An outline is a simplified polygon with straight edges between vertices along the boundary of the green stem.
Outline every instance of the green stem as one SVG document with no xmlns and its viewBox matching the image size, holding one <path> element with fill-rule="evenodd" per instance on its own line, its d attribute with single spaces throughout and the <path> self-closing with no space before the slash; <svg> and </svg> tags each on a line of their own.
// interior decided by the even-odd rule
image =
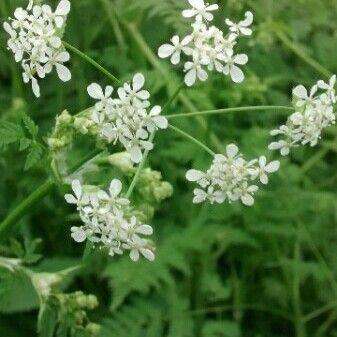
<svg viewBox="0 0 337 337">
<path fill-rule="evenodd" d="M 31 194 L 16 207 L 5 219 L 0 225 L 0 240 L 4 239 L 9 230 L 16 222 L 20 220 L 25 213 L 30 209 L 39 201 L 45 197 L 46 195 L 50 193 L 54 186 L 54 181 L 48 180 L 39 187 Z"/>
<path fill-rule="evenodd" d="M 129 199 L 134 189 L 139 178 L 141 172 L 144 166 L 149 153 L 149 150 L 146 150 L 143 155 L 142 161 L 139 164 L 136 172 L 132 181 L 126 194 L 126 197 Z M 154 132 L 150 135 L 149 142 L 152 142 L 154 138 L 155 134 L 155 132 Z"/>
<path fill-rule="evenodd" d="M 215 156 L 215 152 L 214 152 L 204 144 L 189 134 L 182 130 L 170 124 L 169 123 L 169 128 L 173 130 L 186 138 L 190 140 L 196 144 L 200 147 L 202 148 L 213 157 Z"/>
<path fill-rule="evenodd" d="M 47 195 L 51 192 L 55 185 L 55 181 L 49 179 L 40 186 L 25 199 L 13 210 L 9 214 L 0 224 L 0 240 L 3 240 L 6 236 L 11 227 L 15 225 L 21 218 L 41 200 Z M 75 172 L 87 162 L 98 154 L 101 150 L 96 150 L 87 156 L 74 165 L 70 170 L 71 174 Z"/>
<path fill-rule="evenodd" d="M 174 118 L 185 117 L 189 117 L 201 115 L 210 115 L 228 113 L 233 112 L 254 111 L 267 111 L 271 110 L 280 111 L 286 111 L 293 112 L 296 110 L 292 107 L 282 106 L 249 106 L 245 107 L 241 107 L 229 108 L 214 110 L 200 111 L 187 113 L 173 114 L 165 117 L 169 118 L 167 119 Z"/>
<path fill-rule="evenodd" d="M 294 323 L 296 335 L 296 337 L 306 337 L 306 333 L 305 324 L 303 317 L 302 309 L 301 305 L 300 282 L 299 275 L 298 275 L 296 266 L 293 272 L 293 284 L 292 288 L 293 296 Z M 300 228 L 297 228 L 297 234 L 296 239 L 294 247 L 294 258 L 296 265 L 300 265 L 301 259 L 301 247 Z"/>
<path fill-rule="evenodd" d="M 81 58 L 85 61 L 89 63 L 105 75 L 116 84 L 119 85 L 120 85 L 123 83 L 118 79 L 111 73 L 106 69 L 99 64 L 90 57 L 82 52 L 78 49 L 70 44 L 64 41 L 63 42 L 64 46 L 69 50 Z"/>
<path fill-rule="evenodd" d="M 321 65 L 315 60 L 307 55 L 306 54 L 305 52 L 292 41 L 287 37 L 287 35 L 282 32 L 278 31 L 276 31 L 276 33 L 277 37 L 281 40 L 283 44 L 301 59 L 310 66 L 325 77 L 330 78 L 333 74 L 327 69 Z"/>
<path fill-rule="evenodd" d="M 145 164 L 149 152 L 147 149 L 144 153 L 142 160 L 138 167 L 133 179 L 126 194 L 126 196 L 128 199 L 131 195 L 134 189 L 139 178 L 141 172 Z M 175 99 L 177 97 L 184 86 L 184 82 L 183 82 L 169 99 L 164 106 L 162 110 L 162 114 L 167 110 Z M 153 141 L 155 134 L 155 132 L 153 132 L 150 137 L 149 140 L 151 142 Z"/>
<path fill-rule="evenodd" d="M 173 95 L 171 97 L 164 106 L 162 110 L 162 114 L 169 108 L 172 103 L 177 97 L 179 95 L 181 91 L 185 86 L 185 82 L 182 82 L 177 88 Z"/>
</svg>

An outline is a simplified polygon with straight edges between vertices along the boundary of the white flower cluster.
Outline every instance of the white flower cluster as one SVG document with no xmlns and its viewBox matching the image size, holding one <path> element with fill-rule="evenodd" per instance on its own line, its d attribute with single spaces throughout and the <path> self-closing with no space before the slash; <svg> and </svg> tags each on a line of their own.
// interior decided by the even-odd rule
<svg viewBox="0 0 337 337">
<path fill-rule="evenodd" d="M 195 20 L 191 25 L 193 30 L 191 34 L 181 39 L 176 35 L 172 37 L 171 44 L 163 44 L 158 51 L 159 58 L 166 58 L 170 57 L 172 64 L 176 65 L 180 63 L 182 53 L 191 59 L 184 64 L 185 78 L 185 82 L 187 86 L 191 86 L 195 83 L 197 79 L 203 81 L 207 80 L 208 76 L 207 70 L 212 71 L 214 70 L 225 75 L 230 75 L 232 80 L 237 83 L 244 81 L 244 74 L 238 65 L 244 65 L 248 62 L 248 58 L 246 54 L 235 54 L 234 49 L 237 43 L 237 39 L 243 35 L 248 36 L 252 34 L 250 27 L 253 22 L 253 15 L 250 11 L 245 13 L 245 19 L 236 24 L 227 18 L 225 21 L 229 28 L 229 32 L 225 37 L 223 32 L 213 25 L 209 25 L 209 22 L 213 20 L 213 15 L 211 12 L 218 10 L 218 4 L 209 5 L 202 0 L 188 0 L 192 8 L 183 11 L 183 16 L 189 18 L 194 16 Z"/>
<path fill-rule="evenodd" d="M 168 122 L 166 118 L 160 115 L 161 111 L 161 106 L 154 106 L 151 110 L 149 100 L 150 96 L 149 92 L 143 89 L 145 78 L 141 73 L 137 73 L 133 78 L 132 84 L 126 83 L 117 90 L 118 98 L 112 99 L 113 87 L 107 86 L 104 91 L 98 84 L 94 83 L 88 86 L 87 90 L 89 95 L 98 101 L 92 111 L 91 118 L 98 128 L 100 136 L 109 143 L 115 144 L 119 141 L 125 148 L 130 155 L 131 159 L 134 163 L 139 163 L 142 159 L 144 150 L 152 150 L 153 146 L 149 136 L 158 129 L 164 129 L 168 127 Z"/>
<path fill-rule="evenodd" d="M 226 147 L 226 155 L 216 154 L 211 167 L 205 172 L 200 171 L 193 169 L 189 170 L 186 174 L 187 181 L 196 182 L 201 188 L 194 189 L 194 203 L 200 203 L 208 200 L 212 205 L 214 202 L 223 203 L 226 199 L 230 202 L 240 200 L 244 205 L 251 206 L 254 204 L 254 193 L 258 190 L 258 186 L 253 184 L 253 181 L 258 180 L 263 184 L 268 184 L 268 174 L 275 172 L 280 168 L 280 161 L 274 161 L 267 163 L 266 157 L 260 155 L 259 159 L 254 159 L 250 161 L 246 161 L 239 152 L 238 146 L 231 144 Z"/>
<path fill-rule="evenodd" d="M 334 74 L 327 83 L 321 80 L 311 88 L 310 92 L 302 85 L 297 86 L 293 91 L 296 112 L 289 117 L 286 124 L 277 129 L 271 131 L 272 136 L 282 135 L 284 138 L 276 142 L 272 142 L 269 146 L 269 150 L 279 150 L 281 155 L 285 156 L 289 154 L 290 148 L 308 144 L 315 146 L 321 137 L 322 130 L 327 127 L 335 123 L 334 107 L 337 98 L 335 90 L 336 78 Z"/>
<path fill-rule="evenodd" d="M 65 62 L 69 61 L 70 55 L 65 50 L 60 37 L 67 17 L 70 11 L 70 4 L 69 0 L 61 0 L 54 13 L 49 5 L 33 5 L 31 0 L 26 10 L 20 7 L 15 10 L 14 14 L 14 18 L 9 18 L 8 22 L 4 22 L 4 29 L 10 36 L 7 44 L 9 50 L 11 50 L 15 56 L 15 61 L 20 62 L 23 69 L 23 81 L 27 83 L 31 82 L 33 92 L 37 98 L 40 96 L 40 89 L 37 78 L 45 78 L 46 74 L 50 74 L 55 66 L 59 78 L 63 81 L 69 81 L 71 78 L 71 74 L 68 68 L 64 66 Z"/>
<path fill-rule="evenodd" d="M 141 235 L 151 235 L 153 231 L 152 227 L 148 225 L 140 223 L 135 216 L 129 215 L 129 200 L 120 196 L 122 188 L 122 184 L 119 180 L 115 179 L 111 181 L 108 192 L 101 190 L 94 192 L 85 192 L 79 180 L 75 180 L 71 183 L 74 194 L 66 194 L 65 198 L 68 203 L 76 205 L 84 225 L 80 227 L 72 227 L 71 230 L 73 239 L 77 242 L 81 242 L 88 240 L 93 243 L 108 249 L 109 255 L 113 256 L 116 254 L 122 255 L 124 251 L 129 251 L 130 258 L 134 261 L 139 260 L 140 254 L 150 261 L 154 260 L 155 256 L 149 240 L 142 238 Z"/>
</svg>

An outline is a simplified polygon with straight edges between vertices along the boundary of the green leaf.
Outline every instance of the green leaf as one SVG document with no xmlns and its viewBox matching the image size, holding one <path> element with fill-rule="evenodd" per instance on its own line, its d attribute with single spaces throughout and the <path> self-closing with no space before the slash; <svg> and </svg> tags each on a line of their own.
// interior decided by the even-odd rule
<svg viewBox="0 0 337 337">
<path fill-rule="evenodd" d="M 26 138 L 21 138 L 23 139 L 20 139 L 19 151 L 21 151 L 25 150 L 31 145 L 32 141 L 30 139 Z"/>
<path fill-rule="evenodd" d="M 17 124 L 10 122 L 6 121 L 2 121 L 1 123 L 0 121 L 0 147 L 6 146 L 6 145 L 20 141 L 20 139 L 24 138 L 24 132 L 21 126 Z"/>
<path fill-rule="evenodd" d="M 37 308 L 39 304 L 38 296 L 35 290 L 29 277 L 22 271 L 14 272 L 0 270 L 0 282 L 1 286 L 0 293 L 0 312 L 7 313 L 11 313 L 23 311 L 28 311 Z"/>
<path fill-rule="evenodd" d="M 38 127 L 35 123 L 27 114 L 23 114 L 22 119 L 23 122 L 26 128 L 32 137 L 34 139 L 35 139 L 38 133 L 39 128 Z"/>
<path fill-rule="evenodd" d="M 29 169 L 37 163 L 41 158 L 43 153 L 43 149 L 41 145 L 42 144 L 36 143 L 38 142 L 33 142 L 29 150 L 24 169 L 27 170 Z"/>
</svg>

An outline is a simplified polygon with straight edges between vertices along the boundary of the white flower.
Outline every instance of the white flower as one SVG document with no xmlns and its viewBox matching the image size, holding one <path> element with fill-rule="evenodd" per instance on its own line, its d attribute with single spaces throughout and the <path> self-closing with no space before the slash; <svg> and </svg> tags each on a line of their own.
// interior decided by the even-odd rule
<svg viewBox="0 0 337 337">
<path fill-rule="evenodd" d="M 232 77 L 233 81 L 238 83 L 243 81 L 244 77 L 243 73 L 237 65 L 243 65 L 247 63 L 248 57 L 244 54 L 237 54 L 234 50 L 237 45 L 237 41 L 240 36 L 247 36 L 253 34 L 250 26 L 253 21 L 253 14 L 247 11 L 245 19 L 236 24 L 229 20 L 225 20 L 229 26 L 229 34 L 225 34 L 220 29 L 208 23 L 214 18 L 211 12 L 218 9 L 218 4 L 210 5 L 202 0 L 189 0 L 189 4 L 194 8 L 182 11 L 185 17 L 195 17 L 195 21 L 191 24 L 192 32 L 181 39 L 176 35 L 171 39 L 171 43 L 162 45 L 158 51 L 159 58 L 169 58 L 174 65 L 179 64 L 183 55 L 188 61 L 184 60 L 185 84 L 190 87 L 198 80 L 205 81 L 208 77 L 208 71 L 215 71 Z"/>
<path fill-rule="evenodd" d="M 267 164 L 267 161 L 265 156 L 261 156 L 259 159 L 259 169 L 258 173 L 260 181 L 263 184 L 268 184 L 269 179 L 267 174 L 276 172 L 279 168 L 280 166 L 280 162 L 278 161 L 273 161 Z"/>
<path fill-rule="evenodd" d="M 329 83 L 324 82 L 323 80 L 319 80 L 317 83 L 318 88 L 322 89 L 327 91 L 327 95 L 328 97 L 334 105 L 336 102 L 336 93 L 335 89 L 336 81 L 336 75 L 334 75 L 330 78 Z"/>
<path fill-rule="evenodd" d="M 72 181 L 72 187 L 75 195 L 68 194 L 64 197 L 69 203 L 77 205 L 80 217 L 83 222 L 83 226 L 77 226 L 71 227 L 71 237 L 77 242 L 90 241 L 100 248 L 105 248 L 110 256 L 121 255 L 125 250 L 129 251 L 130 258 L 134 261 L 138 261 L 141 255 L 152 262 L 155 257 L 150 241 L 141 237 L 153 235 L 153 230 L 151 226 L 141 223 L 138 218 L 134 215 L 134 211 L 129 205 L 129 199 L 121 197 L 122 185 L 121 181 L 117 179 L 113 179 L 110 184 L 108 191 L 101 190 L 95 186 L 90 186 L 90 193 L 83 193 L 82 186 L 78 180 Z"/>
<path fill-rule="evenodd" d="M 191 42 L 192 38 L 191 36 L 187 36 L 180 42 L 179 36 L 175 35 L 176 36 L 173 36 L 171 40 L 172 44 L 164 44 L 159 48 L 158 52 L 158 56 L 161 58 L 165 58 L 170 57 L 171 63 L 175 65 L 179 63 L 182 50 L 185 54 L 190 54 L 192 50 L 191 49 L 188 45 Z"/>
<path fill-rule="evenodd" d="M 151 133 L 158 129 L 166 129 L 168 126 L 168 121 L 166 117 L 160 115 L 161 111 L 161 107 L 159 106 L 154 106 L 151 110 L 148 115 L 144 117 L 143 122 L 149 132 Z"/>
<path fill-rule="evenodd" d="M 226 54 L 225 59 L 226 64 L 223 70 L 224 74 L 226 75 L 230 75 L 232 80 L 236 83 L 241 83 L 244 79 L 244 75 L 242 71 L 236 64 L 243 65 L 245 65 L 248 61 L 248 56 L 245 54 L 238 54 L 233 56 L 233 50 L 229 50 Z"/>
<path fill-rule="evenodd" d="M 192 17 L 196 17 L 197 22 L 198 21 L 202 21 L 203 19 L 206 21 L 212 21 L 214 17 L 212 13 L 209 12 L 215 11 L 219 8 L 217 4 L 210 5 L 204 3 L 204 0 L 188 0 L 188 1 L 192 7 L 192 9 L 188 9 L 183 11 L 182 13 L 184 17 L 188 18 Z"/>
<path fill-rule="evenodd" d="M 69 0 L 61 0 L 54 13 L 48 5 L 35 5 L 30 1 L 26 10 L 18 7 L 14 12 L 14 18 L 9 18 L 9 21 L 4 23 L 3 27 L 10 37 L 7 42 L 8 49 L 12 51 L 16 62 L 21 62 L 21 66 L 23 70 L 23 79 L 25 83 L 32 82 L 32 89 L 36 97 L 40 97 L 40 89 L 38 83 L 37 77 L 44 78 L 46 74 L 50 73 L 55 65 L 59 78 L 63 81 L 70 81 L 71 75 L 69 69 L 64 66 L 64 63 L 69 61 L 70 57 L 66 51 L 62 43 L 61 36 L 66 19 L 70 9 L 70 4 Z"/>
<path fill-rule="evenodd" d="M 150 135 L 159 129 L 166 129 L 169 125 L 166 117 L 160 115 L 161 111 L 161 107 L 157 105 L 151 108 L 148 100 L 150 96 L 149 92 L 143 88 L 145 81 L 143 74 L 138 73 L 133 78 L 132 84 L 126 83 L 122 87 L 117 90 L 119 98 L 112 98 L 113 89 L 110 85 L 104 89 L 97 83 L 90 84 L 87 89 L 89 96 L 98 101 L 93 109 L 89 109 L 87 113 L 89 119 L 96 124 L 93 131 L 103 140 L 107 143 L 111 143 L 115 144 L 120 143 L 130 155 L 130 159 L 135 163 L 139 163 L 143 157 L 143 151 L 149 151 L 153 149 L 153 144 L 150 140 Z"/>
<path fill-rule="evenodd" d="M 150 96 L 149 92 L 146 90 L 142 90 L 143 87 L 145 83 L 145 79 L 143 75 L 144 74 L 138 73 L 136 74 L 135 74 L 131 86 L 129 83 L 125 83 L 123 87 L 118 89 L 118 94 L 121 100 L 125 100 L 127 99 L 131 101 L 140 107 L 142 101 L 146 101 Z"/>
<path fill-rule="evenodd" d="M 70 60 L 70 56 L 68 52 L 64 51 L 63 52 L 59 52 L 55 53 L 51 52 L 48 60 L 44 67 L 44 69 L 46 73 L 50 73 L 52 70 L 53 66 L 55 66 L 58 76 L 61 80 L 61 81 L 66 82 L 70 80 L 71 78 L 71 73 L 67 67 L 62 64 Z"/>
<path fill-rule="evenodd" d="M 40 88 L 38 82 L 34 76 L 33 74 L 33 70 L 31 68 L 28 64 L 23 64 L 23 71 L 24 69 L 23 75 L 22 73 L 24 83 L 28 83 L 31 82 L 33 92 L 36 97 L 40 97 Z"/>
<path fill-rule="evenodd" d="M 192 86 L 195 82 L 198 79 L 202 81 L 206 81 L 208 77 L 208 75 L 206 71 L 202 68 L 203 63 L 206 64 L 201 60 L 196 59 L 192 62 L 186 62 L 184 67 L 185 73 L 186 71 L 185 79 L 184 79 L 187 86 Z"/>
<path fill-rule="evenodd" d="M 252 206 L 254 203 L 254 196 L 253 198 L 254 193 L 258 190 L 258 186 L 254 185 L 248 186 L 248 183 L 245 181 L 240 189 L 238 189 L 235 191 L 238 195 L 244 205 L 248 206 Z"/>
<path fill-rule="evenodd" d="M 79 180 L 74 180 L 72 183 L 72 189 L 74 193 L 74 195 L 70 194 L 66 194 L 65 196 L 65 200 L 70 204 L 76 204 L 79 210 L 80 209 L 81 209 L 89 203 L 89 197 L 87 194 L 83 193 L 81 184 Z"/>
<path fill-rule="evenodd" d="M 230 202 L 240 200 L 245 206 L 252 206 L 254 202 L 253 194 L 259 189 L 256 185 L 249 183 L 259 179 L 261 183 L 268 184 L 268 175 L 277 171 L 280 164 L 278 161 L 273 161 L 267 164 L 266 158 L 262 156 L 257 159 L 246 161 L 239 152 L 239 148 L 234 144 L 230 144 L 226 146 L 226 154 L 216 154 L 209 169 L 205 172 L 193 169 L 189 170 L 186 174 L 187 180 L 197 183 L 201 188 L 194 188 L 194 194 L 193 203 L 201 203 L 207 201 L 211 203 L 223 203 L 226 199 Z"/>
<path fill-rule="evenodd" d="M 112 96 L 113 91 L 113 87 L 111 86 L 106 86 L 104 93 L 102 87 L 98 84 L 96 83 L 92 83 L 87 87 L 87 91 L 90 97 L 91 97 L 99 101 L 95 106 L 98 111 L 104 109 L 107 105 L 112 103 L 111 94 Z"/>
<path fill-rule="evenodd" d="M 248 36 L 252 34 L 252 30 L 249 28 L 253 22 L 253 16 L 252 12 L 248 11 L 245 14 L 245 19 L 236 24 L 237 23 L 235 23 L 228 19 L 225 20 L 226 23 L 229 27 L 230 31 L 238 35 L 240 34 Z"/>
<path fill-rule="evenodd" d="M 128 244 L 123 244 L 123 248 L 130 250 L 130 254 L 129 255 L 132 261 L 137 262 L 139 259 L 141 253 L 146 259 L 150 261 L 154 261 L 155 257 L 154 253 L 147 246 L 147 241 L 139 238 L 138 238 L 132 242 L 126 243 Z"/>
<path fill-rule="evenodd" d="M 336 96 L 335 91 L 336 77 L 334 74 L 330 79 L 328 84 L 321 80 L 308 91 L 303 85 L 298 85 L 293 91 L 296 112 L 289 116 L 287 122 L 278 129 L 270 131 L 272 136 L 283 136 L 284 138 L 270 144 L 268 149 L 275 150 L 279 150 L 282 156 L 290 154 L 290 148 L 308 144 L 315 146 L 321 137 L 322 131 L 327 127 L 334 124 L 336 119 L 333 110 L 336 103 Z"/>
</svg>

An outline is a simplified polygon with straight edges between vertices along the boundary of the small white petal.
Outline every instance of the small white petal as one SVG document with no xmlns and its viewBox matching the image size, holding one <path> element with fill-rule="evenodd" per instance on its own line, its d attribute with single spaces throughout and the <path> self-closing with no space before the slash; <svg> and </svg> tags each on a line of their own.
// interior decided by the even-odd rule
<svg viewBox="0 0 337 337">
<path fill-rule="evenodd" d="M 111 196 L 114 197 L 118 196 L 122 189 L 122 184 L 120 180 L 116 179 L 114 179 L 113 181 L 112 179 L 109 190 Z"/>
<path fill-rule="evenodd" d="M 141 248 L 140 251 L 145 258 L 150 261 L 154 261 L 155 260 L 155 256 L 153 252 L 149 249 L 145 248 Z"/>
<path fill-rule="evenodd" d="M 203 178 L 204 177 L 204 173 L 202 171 L 194 170 L 196 169 L 192 169 L 186 172 L 186 179 L 189 181 L 194 182 L 199 180 Z"/>
<path fill-rule="evenodd" d="M 175 47 L 169 44 L 163 44 L 158 50 L 158 56 L 161 58 L 166 58 L 172 55 L 175 51 Z"/>
<path fill-rule="evenodd" d="M 69 69 L 65 66 L 59 63 L 57 63 L 56 66 L 56 70 L 59 77 L 63 82 L 66 82 L 71 80 L 71 73 Z"/>
<path fill-rule="evenodd" d="M 239 150 L 237 146 L 234 144 L 230 144 L 226 146 L 226 153 L 228 157 L 228 158 L 232 159 L 237 155 Z"/>
<path fill-rule="evenodd" d="M 265 168 L 266 172 L 271 173 L 273 173 L 279 170 L 280 166 L 280 162 L 276 160 L 271 162 L 267 165 L 266 166 Z"/>
<path fill-rule="evenodd" d="M 100 100 L 104 99 L 104 96 L 103 91 L 100 85 L 96 83 L 92 83 L 87 87 L 87 91 L 90 97 L 94 98 L 95 99 Z"/>
<path fill-rule="evenodd" d="M 143 74 L 139 73 L 135 74 L 135 75 L 133 79 L 133 90 L 138 91 L 143 87 L 145 83 L 145 79 Z"/>
<path fill-rule="evenodd" d="M 153 233 L 153 228 L 151 226 L 144 224 L 138 227 L 137 228 L 137 233 L 145 235 L 152 235 Z"/>
</svg>

